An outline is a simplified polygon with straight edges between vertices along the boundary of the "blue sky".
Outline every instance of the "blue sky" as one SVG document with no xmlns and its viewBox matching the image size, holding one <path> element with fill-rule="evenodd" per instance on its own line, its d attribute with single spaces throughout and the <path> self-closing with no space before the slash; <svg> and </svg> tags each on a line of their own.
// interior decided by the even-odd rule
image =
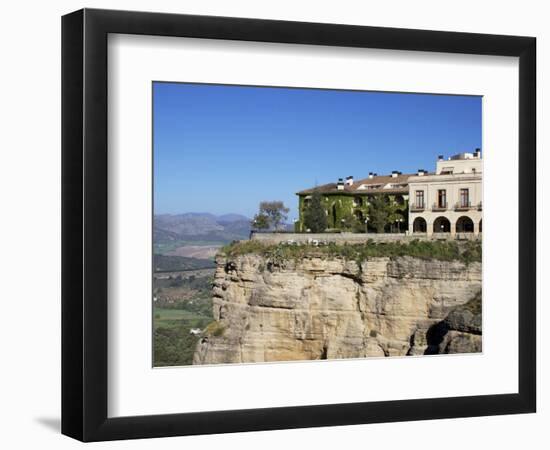
<svg viewBox="0 0 550 450">
<path fill-rule="evenodd" d="M 252 218 L 261 200 L 282 200 L 291 209 L 290 219 L 296 218 L 297 191 L 353 175 L 355 179 L 365 178 L 370 171 L 383 175 L 395 170 L 414 172 L 419 168 L 434 170 L 437 154 L 448 155 L 481 147 L 481 97 L 328 90 L 210 85 L 154 82 L 153 86 L 154 132 L 154 191 L 155 213 L 209 212 L 214 214 L 239 213 Z"/>
</svg>

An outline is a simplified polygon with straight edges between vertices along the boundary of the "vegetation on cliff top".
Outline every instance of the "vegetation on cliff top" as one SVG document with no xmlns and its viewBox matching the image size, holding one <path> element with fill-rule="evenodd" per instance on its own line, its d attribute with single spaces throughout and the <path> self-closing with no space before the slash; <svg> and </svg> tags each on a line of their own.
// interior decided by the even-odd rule
<svg viewBox="0 0 550 450">
<path fill-rule="evenodd" d="M 316 246 L 308 244 L 299 245 L 282 243 L 274 245 L 251 240 L 235 242 L 226 246 L 221 249 L 221 254 L 232 257 L 248 254 L 258 254 L 275 261 L 296 260 L 310 257 L 341 258 L 357 261 L 359 263 L 373 257 L 397 257 L 408 256 L 423 259 L 433 259 L 447 261 L 460 261 L 468 264 L 472 262 L 481 262 L 482 251 L 481 242 L 477 241 L 467 241 L 463 242 L 451 241 L 425 241 L 415 240 L 408 242 L 375 242 L 370 240 L 361 244 L 338 244 L 332 243 Z"/>
</svg>

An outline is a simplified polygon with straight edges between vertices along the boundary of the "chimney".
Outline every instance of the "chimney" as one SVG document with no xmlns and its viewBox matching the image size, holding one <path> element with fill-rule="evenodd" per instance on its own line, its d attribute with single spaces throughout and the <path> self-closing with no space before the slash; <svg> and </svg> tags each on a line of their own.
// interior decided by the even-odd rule
<svg viewBox="0 0 550 450">
<path fill-rule="evenodd" d="M 443 161 L 444 159 L 443 155 L 438 155 L 438 161 Z"/>
<path fill-rule="evenodd" d="M 374 176 L 373 172 L 369 172 L 368 177 L 370 179 L 372 179 Z"/>
<path fill-rule="evenodd" d="M 399 175 L 399 172 L 394 170 L 393 172 L 392 170 L 391 176 L 395 178 L 396 177 Z"/>
<path fill-rule="evenodd" d="M 423 169 L 418 169 L 417 174 L 419 176 L 424 176 L 426 173 L 427 172 Z"/>
<path fill-rule="evenodd" d="M 481 157 L 481 152 L 480 148 L 476 148 L 474 154 L 474 158 L 480 159 L 479 158 Z"/>
<path fill-rule="evenodd" d="M 346 184 L 350 186 L 352 186 L 354 182 L 353 176 L 348 176 L 346 179 Z"/>
<path fill-rule="evenodd" d="M 344 190 L 344 183 L 342 178 L 340 178 L 338 179 L 337 188 L 339 190 Z"/>
</svg>

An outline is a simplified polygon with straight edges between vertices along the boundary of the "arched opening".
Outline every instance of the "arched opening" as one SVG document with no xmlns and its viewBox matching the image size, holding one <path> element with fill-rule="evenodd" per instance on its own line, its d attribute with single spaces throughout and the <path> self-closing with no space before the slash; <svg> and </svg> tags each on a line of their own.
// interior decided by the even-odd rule
<svg viewBox="0 0 550 450">
<path fill-rule="evenodd" d="M 446 217 L 440 216 L 434 221 L 433 226 L 433 232 L 436 233 L 449 233 L 450 231 L 450 222 Z"/>
<path fill-rule="evenodd" d="M 474 224 L 471 218 L 470 218 L 466 216 L 460 216 L 456 223 L 456 232 L 459 233 L 473 233 L 474 229 Z"/>
<path fill-rule="evenodd" d="M 427 224 L 425 219 L 421 217 L 417 217 L 413 222 L 413 232 L 416 233 L 426 233 L 427 229 Z"/>
<path fill-rule="evenodd" d="M 479 223 L 479 233 L 483 232 L 482 231 L 482 218 Z"/>
</svg>

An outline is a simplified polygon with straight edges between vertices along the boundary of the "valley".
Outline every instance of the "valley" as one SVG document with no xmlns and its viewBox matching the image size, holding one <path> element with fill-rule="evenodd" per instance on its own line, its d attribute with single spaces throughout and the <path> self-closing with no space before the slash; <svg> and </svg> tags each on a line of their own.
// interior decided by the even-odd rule
<svg viewBox="0 0 550 450">
<path fill-rule="evenodd" d="M 154 219 L 153 242 L 153 363 L 155 367 L 188 365 L 192 363 L 193 356 L 200 333 L 213 319 L 211 291 L 215 269 L 214 258 L 221 247 L 234 240 L 247 239 L 250 233 L 250 219 L 237 214 L 218 216 L 206 213 L 186 213 L 175 215 L 156 215 Z"/>
<path fill-rule="evenodd" d="M 182 271 L 155 273 L 153 277 L 153 323 L 154 343 L 153 354 L 155 367 L 187 365 L 191 364 L 198 337 L 192 330 L 202 330 L 213 320 L 211 290 L 213 280 L 214 268 Z"/>
</svg>

